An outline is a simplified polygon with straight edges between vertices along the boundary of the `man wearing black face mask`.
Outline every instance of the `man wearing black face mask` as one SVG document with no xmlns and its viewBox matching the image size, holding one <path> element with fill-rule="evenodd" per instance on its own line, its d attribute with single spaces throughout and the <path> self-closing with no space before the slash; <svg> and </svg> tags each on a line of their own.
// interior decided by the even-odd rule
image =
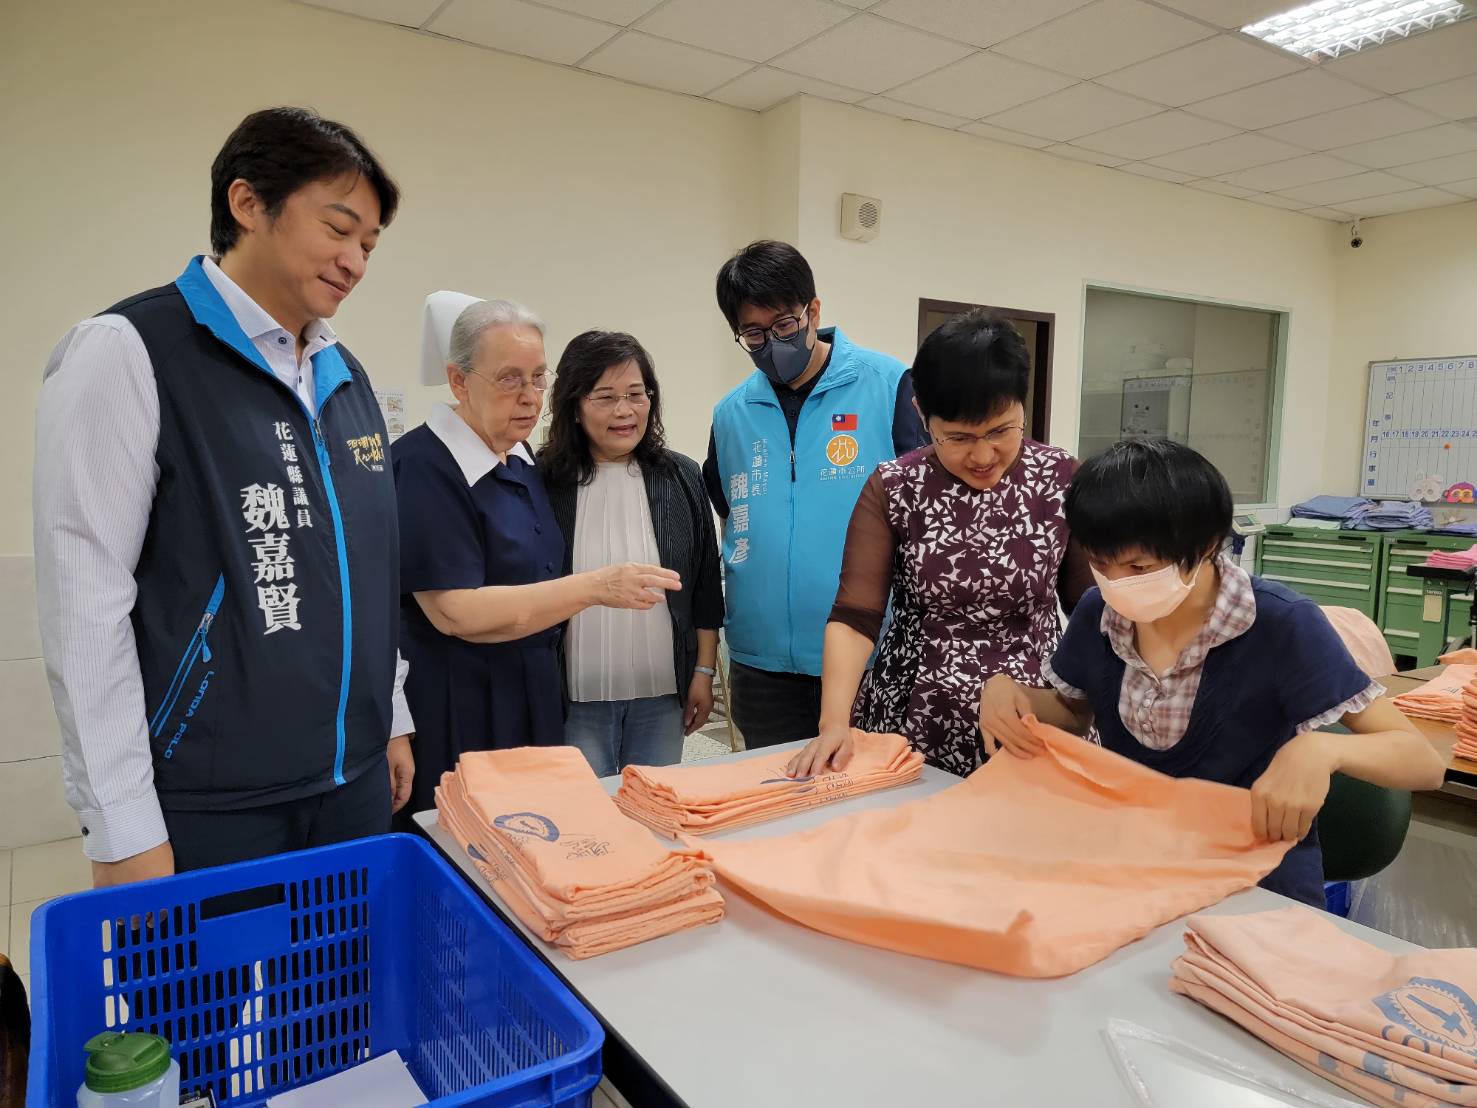
<svg viewBox="0 0 1477 1108">
<path fill-rule="evenodd" d="M 704 478 L 714 508 L 723 517 L 727 639 L 731 661 L 733 716 L 750 749 L 813 737 L 818 733 L 824 628 L 837 591 L 846 526 L 864 481 L 878 464 L 926 444 L 927 436 L 912 402 L 913 392 L 908 368 L 892 357 L 853 345 L 837 327 L 820 328 L 820 304 L 810 266 L 792 245 L 758 240 L 725 262 L 717 277 L 717 300 L 737 341 L 754 362 L 757 371 L 716 405 Z"/>
</svg>

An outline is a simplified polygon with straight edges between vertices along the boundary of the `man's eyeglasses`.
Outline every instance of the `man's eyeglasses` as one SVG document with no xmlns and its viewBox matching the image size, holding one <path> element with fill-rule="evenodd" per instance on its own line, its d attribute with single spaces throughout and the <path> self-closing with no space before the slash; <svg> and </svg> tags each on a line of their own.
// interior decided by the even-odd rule
<svg viewBox="0 0 1477 1108">
<path fill-rule="evenodd" d="M 806 326 L 805 317 L 789 315 L 778 318 L 768 327 L 748 327 L 737 332 L 735 339 L 747 352 L 755 353 L 767 346 L 771 338 L 782 341 L 792 338 Z"/>
<path fill-rule="evenodd" d="M 614 410 L 623 400 L 633 409 L 640 409 L 648 406 L 651 400 L 651 390 L 644 388 L 617 393 L 609 392 L 592 393 L 585 398 L 592 407 L 604 411 Z"/>
<path fill-rule="evenodd" d="M 972 449 L 976 443 L 983 441 L 993 448 L 1010 443 L 1024 432 L 1024 424 L 1017 424 L 993 429 L 980 435 L 958 432 L 953 432 L 941 435 L 935 435 L 930 431 L 931 436 L 937 445 L 953 449 Z"/>
</svg>

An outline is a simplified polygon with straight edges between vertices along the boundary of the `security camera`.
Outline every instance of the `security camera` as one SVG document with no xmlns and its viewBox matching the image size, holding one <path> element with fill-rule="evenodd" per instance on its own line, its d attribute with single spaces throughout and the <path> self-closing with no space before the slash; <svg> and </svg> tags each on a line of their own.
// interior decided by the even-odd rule
<svg viewBox="0 0 1477 1108">
<path fill-rule="evenodd" d="M 1364 243 L 1360 227 L 1360 221 L 1356 219 L 1350 226 L 1350 247 L 1358 250 Z"/>
</svg>

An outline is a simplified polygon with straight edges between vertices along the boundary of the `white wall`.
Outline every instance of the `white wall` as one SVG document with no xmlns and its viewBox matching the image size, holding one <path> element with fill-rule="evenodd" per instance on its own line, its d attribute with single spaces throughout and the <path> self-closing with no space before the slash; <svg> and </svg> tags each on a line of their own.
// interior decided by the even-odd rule
<svg viewBox="0 0 1477 1108">
<path fill-rule="evenodd" d="M 1305 217 L 911 123 L 828 102 L 804 100 L 800 245 L 817 272 L 824 314 L 854 338 L 907 359 L 916 345 L 917 300 L 926 297 L 1057 313 L 1050 439 L 1059 445 L 1076 448 L 1084 286 L 1092 282 L 1290 310 L 1286 411 L 1299 414 L 1283 424 L 1278 500 L 1287 504 L 1324 488 L 1325 405 L 1333 334 L 1337 227 Z M 847 242 L 837 232 L 837 197 L 846 190 L 883 200 L 883 233 L 870 244 Z"/>
<path fill-rule="evenodd" d="M 1330 433 L 1327 451 L 1328 491 L 1352 495 L 1356 491 L 1362 426 L 1367 399 L 1369 361 L 1477 354 L 1477 202 L 1362 221 L 1364 246 L 1358 250 L 1348 248 L 1346 231 L 1340 233 L 1336 270 L 1337 306 L 1328 410 Z"/>
<path fill-rule="evenodd" d="M 49 0 L 0 7 L 0 188 L 8 213 L 0 329 L 10 340 L 0 372 L 14 429 L 0 439 L 0 554 L 30 554 L 31 417 L 47 352 L 72 323 L 133 292 L 173 280 L 189 256 L 208 248 L 208 164 L 232 127 L 249 111 L 276 103 L 305 103 L 354 126 L 383 158 L 405 191 L 401 214 L 384 236 L 364 282 L 335 319 L 336 329 L 381 386 L 407 388 L 410 426 L 445 392 L 417 385 L 418 326 L 423 297 L 438 287 L 524 299 L 548 320 L 551 361 L 571 335 L 590 327 L 630 330 L 651 350 L 667 390 L 669 441 L 688 454 L 705 450 L 711 404 L 747 367 L 713 303 L 712 278 L 722 260 L 758 232 L 760 120 L 757 115 L 277 0 L 256 0 L 246 8 L 216 0 Z"/>
</svg>

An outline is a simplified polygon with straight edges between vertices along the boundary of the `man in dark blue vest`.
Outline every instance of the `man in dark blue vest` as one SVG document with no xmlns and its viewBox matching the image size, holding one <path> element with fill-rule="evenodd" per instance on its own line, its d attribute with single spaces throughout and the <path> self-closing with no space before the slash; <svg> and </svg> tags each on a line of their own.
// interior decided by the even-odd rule
<svg viewBox="0 0 1477 1108">
<path fill-rule="evenodd" d="M 395 497 L 384 425 L 366 373 L 325 322 L 364 276 L 371 250 L 395 213 L 400 192 L 355 132 L 302 108 L 277 108 L 251 114 L 230 135 L 211 168 L 211 257 L 195 257 L 172 284 L 133 296 L 73 328 L 56 347 L 46 368 L 37 421 L 34 512 L 37 579 L 44 653 L 63 738 L 63 777 L 98 885 L 115 884 L 383 832 L 413 773 L 397 652 L 398 552 Z"/>
</svg>

